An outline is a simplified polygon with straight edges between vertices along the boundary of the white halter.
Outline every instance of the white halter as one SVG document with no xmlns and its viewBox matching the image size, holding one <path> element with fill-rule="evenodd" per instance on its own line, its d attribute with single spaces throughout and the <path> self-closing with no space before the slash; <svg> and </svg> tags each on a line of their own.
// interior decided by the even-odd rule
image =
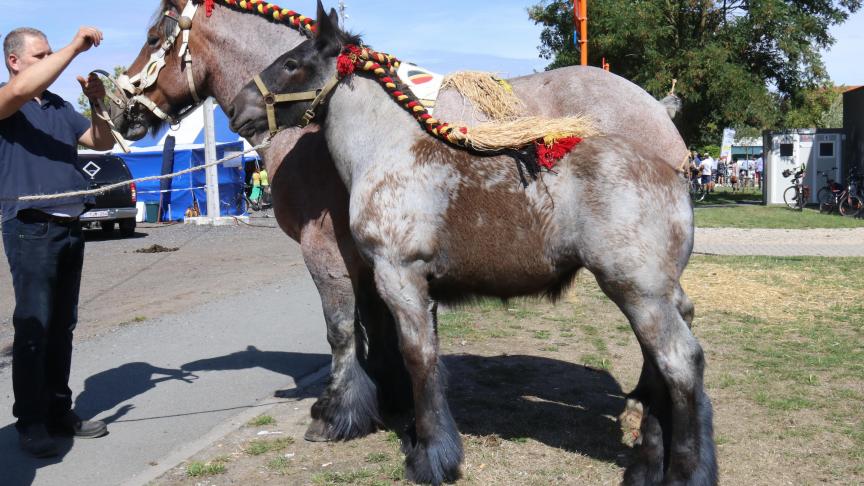
<svg viewBox="0 0 864 486">
<path fill-rule="evenodd" d="M 122 100 L 116 97 L 111 97 L 112 101 L 125 110 L 138 103 L 150 110 L 154 115 L 163 120 L 175 125 L 186 115 L 196 108 L 202 101 L 199 97 L 193 77 L 192 64 L 192 56 L 188 45 L 193 19 L 199 7 L 195 0 L 188 0 L 179 18 L 175 18 L 170 11 L 163 14 L 176 22 L 176 26 L 171 35 L 166 38 L 159 50 L 152 54 L 149 61 L 140 72 L 131 78 L 124 74 L 119 76 L 114 82 L 121 91 L 130 93 L 133 97 Z M 166 56 L 182 33 L 182 37 L 177 56 L 182 59 L 182 68 L 186 73 L 187 80 L 194 104 L 182 110 L 176 118 L 167 114 L 142 93 L 157 82 L 159 74 L 166 64 Z"/>
</svg>

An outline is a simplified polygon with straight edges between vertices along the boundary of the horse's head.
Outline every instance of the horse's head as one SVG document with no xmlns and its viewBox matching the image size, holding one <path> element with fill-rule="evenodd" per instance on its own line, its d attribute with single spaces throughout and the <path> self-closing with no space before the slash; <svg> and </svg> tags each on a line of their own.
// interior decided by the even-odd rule
<svg viewBox="0 0 864 486">
<path fill-rule="evenodd" d="M 332 8 L 328 15 L 319 0 L 318 7 L 317 33 L 313 39 L 304 42 L 279 57 L 238 93 L 226 111 L 231 119 L 231 129 L 247 138 L 273 134 L 279 128 L 302 125 L 314 119 L 318 122 L 324 114 L 319 110 L 336 81 L 336 58 L 346 44 L 360 44 L 360 38 L 342 32 L 338 26 L 338 15 Z"/>
<path fill-rule="evenodd" d="M 180 118 L 188 110 L 195 107 L 205 93 L 201 92 L 203 62 L 197 62 L 194 70 L 190 52 L 204 52 L 192 30 L 193 22 L 201 22 L 204 16 L 203 9 L 193 0 L 161 0 L 160 9 L 147 33 L 147 41 L 128 70 L 116 80 L 117 89 L 115 102 L 112 106 L 112 118 L 119 131 L 129 140 L 138 140 L 144 137 L 148 130 L 157 131 L 167 122 L 172 122 Z"/>
</svg>

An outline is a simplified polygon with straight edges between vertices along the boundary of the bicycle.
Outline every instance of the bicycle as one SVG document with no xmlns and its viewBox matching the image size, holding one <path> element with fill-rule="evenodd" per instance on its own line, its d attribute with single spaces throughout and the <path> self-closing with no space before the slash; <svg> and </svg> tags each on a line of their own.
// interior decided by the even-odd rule
<svg viewBox="0 0 864 486">
<path fill-rule="evenodd" d="M 701 202 L 707 197 L 708 191 L 705 185 L 701 183 L 701 179 L 698 175 L 697 177 L 690 178 L 688 182 L 688 187 L 691 198 L 694 202 Z"/>
<path fill-rule="evenodd" d="M 864 206 L 864 198 L 861 193 L 858 183 L 860 177 L 854 169 L 851 169 L 847 178 L 848 182 L 845 188 L 841 185 L 835 183 L 831 190 L 830 199 L 826 202 L 820 203 L 820 212 L 827 213 L 831 213 L 836 209 L 841 216 L 853 215 L 857 215 Z"/>
<path fill-rule="evenodd" d="M 793 176 L 792 185 L 784 191 L 783 198 L 786 205 L 791 209 L 801 211 L 803 210 L 809 197 L 809 187 L 802 184 L 802 180 L 806 169 L 806 164 L 804 164 L 797 170 L 787 169 L 782 172 L 784 179 Z"/>
<path fill-rule="evenodd" d="M 825 186 L 820 189 L 817 193 L 817 201 L 821 207 L 822 204 L 831 202 L 833 198 L 832 193 L 841 190 L 839 184 L 828 176 L 829 171 L 835 171 L 837 167 L 832 167 L 831 169 L 824 171 L 818 171 L 817 174 L 823 176 L 826 180 Z"/>
<path fill-rule="evenodd" d="M 855 216 L 861 211 L 864 206 L 864 195 L 862 191 L 860 183 L 862 179 L 855 169 L 851 169 L 848 176 L 848 180 L 846 188 L 841 194 L 839 198 L 839 203 L 837 206 L 839 214 L 843 216 Z"/>
</svg>

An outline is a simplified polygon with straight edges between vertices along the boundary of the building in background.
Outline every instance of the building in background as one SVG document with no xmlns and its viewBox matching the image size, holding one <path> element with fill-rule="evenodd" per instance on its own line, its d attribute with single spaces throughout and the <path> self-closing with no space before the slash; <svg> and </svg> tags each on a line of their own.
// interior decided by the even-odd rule
<svg viewBox="0 0 864 486">
<path fill-rule="evenodd" d="M 848 89 L 843 95 L 843 125 L 847 140 L 845 147 L 844 157 L 849 168 L 857 168 L 859 173 L 864 173 L 864 86 L 860 86 Z"/>
</svg>

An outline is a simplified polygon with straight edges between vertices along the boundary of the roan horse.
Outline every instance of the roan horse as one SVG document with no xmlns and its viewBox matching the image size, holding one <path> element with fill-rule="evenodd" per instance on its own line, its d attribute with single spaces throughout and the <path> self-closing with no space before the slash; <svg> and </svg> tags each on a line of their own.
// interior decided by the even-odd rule
<svg viewBox="0 0 864 486">
<path fill-rule="evenodd" d="M 303 256 L 320 294 L 333 355 L 332 380 L 312 409 L 314 420 L 305 436 L 311 440 L 339 440 L 365 435 L 380 425 L 379 410 L 396 411 L 410 404 L 410 386 L 399 375 L 404 366 L 397 350 L 391 314 L 378 295 L 369 266 L 360 256 L 348 229 L 348 193 L 334 166 L 322 136 L 312 126 L 302 132 L 295 130 L 280 133 L 263 155 L 272 179 L 275 213 L 281 228 L 301 245 Z M 187 24 L 181 14 L 191 6 L 187 0 L 163 0 L 140 53 L 127 72 L 127 76 L 139 75 L 162 50 L 163 67 L 152 74 L 151 85 L 127 92 L 126 96 L 139 95 L 142 101 L 113 110 L 115 124 L 128 140 L 143 138 L 148 129 L 158 130 L 165 122 L 144 106 L 148 103 L 173 118 L 196 103 L 195 97 L 213 96 L 223 106 L 227 106 L 248 79 L 278 56 L 308 39 L 302 29 L 290 29 L 272 19 L 272 5 L 252 1 L 253 13 L 240 10 L 231 0 L 218 0 L 209 19 L 201 11 L 193 12 Z M 582 112 L 595 116 L 604 134 L 625 133 L 641 144 L 638 149 L 646 155 L 662 156 L 673 167 L 686 157 L 687 150 L 661 104 L 632 83 L 600 69 L 572 67 L 509 80 L 529 112 L 552 117 Z M 473 120 L 464 113 L 466 101 L 452 89 L 443 91 L 436 111 L 443 117 Z M 652 381 L 653 367 L 648 360 L 633 398 L 639 399 Z M 175 29 L 183 23 L 189 42 L 182 45 Z M 192 56 L 188 64 L 178 54 L 183 47 Z M 257 7 L 264 5 L 267 16 L 258 15 Z"/>
<path fill-rule="evenodd" d="M 507 156 L 478 156 L 449 146 L 431 137 L 369 76 L 358 74 L 340 79 L 316 117 L 337 170 L 350 193 L 350 229 L 361 255 L 373 266 L 377 289 L 395 317 L 400 349 L 412 381 L 415 420 L 404 445 L 407 478 L 419 482 L 436 484 L 457 479 L 463 455 L 461 441 L 445 397 L 436 331 L 436 303 L 463 300 L 480 294 L 505 299 L 520 295 L 559 296 L 582 267 L 592 272 L 601 288 L 629 319 L 646 359 L 642 377 L 644 412 L 636 461 L 624 473 L 625 484 L 716 484 L 717 478 L 711 406 L 703 387 L 704 355 L 688 325 L 693 309 L 678 281 L 693 249 L 693 208 L 679 174 L 663 159 L 645 152 L 630 138 L 613 135 L 586 139 L 558 163 L 556 176 L 542 172 L 535 183 L 522 187 L 512 159 Z M 360 39 L 340 31 L 332 14 L 328 17 L 319 4 L 318 35 L 283 55 L 260 74 L 262 83 L 274 93 L 298 93 L 331 85 L 338 79 L 336 58 L 346 45 L 362 45 Z M 269 129 L 258 85 L 250 81 L 231 103 L 232 128 L 253 139 Z M 297 125 L 311 105 L 303 101 L 282 105 L 276 115 L 281 125 Z M 614 205 L 608 204 L 608 194 L 619 194 Z"/>
</svg>

